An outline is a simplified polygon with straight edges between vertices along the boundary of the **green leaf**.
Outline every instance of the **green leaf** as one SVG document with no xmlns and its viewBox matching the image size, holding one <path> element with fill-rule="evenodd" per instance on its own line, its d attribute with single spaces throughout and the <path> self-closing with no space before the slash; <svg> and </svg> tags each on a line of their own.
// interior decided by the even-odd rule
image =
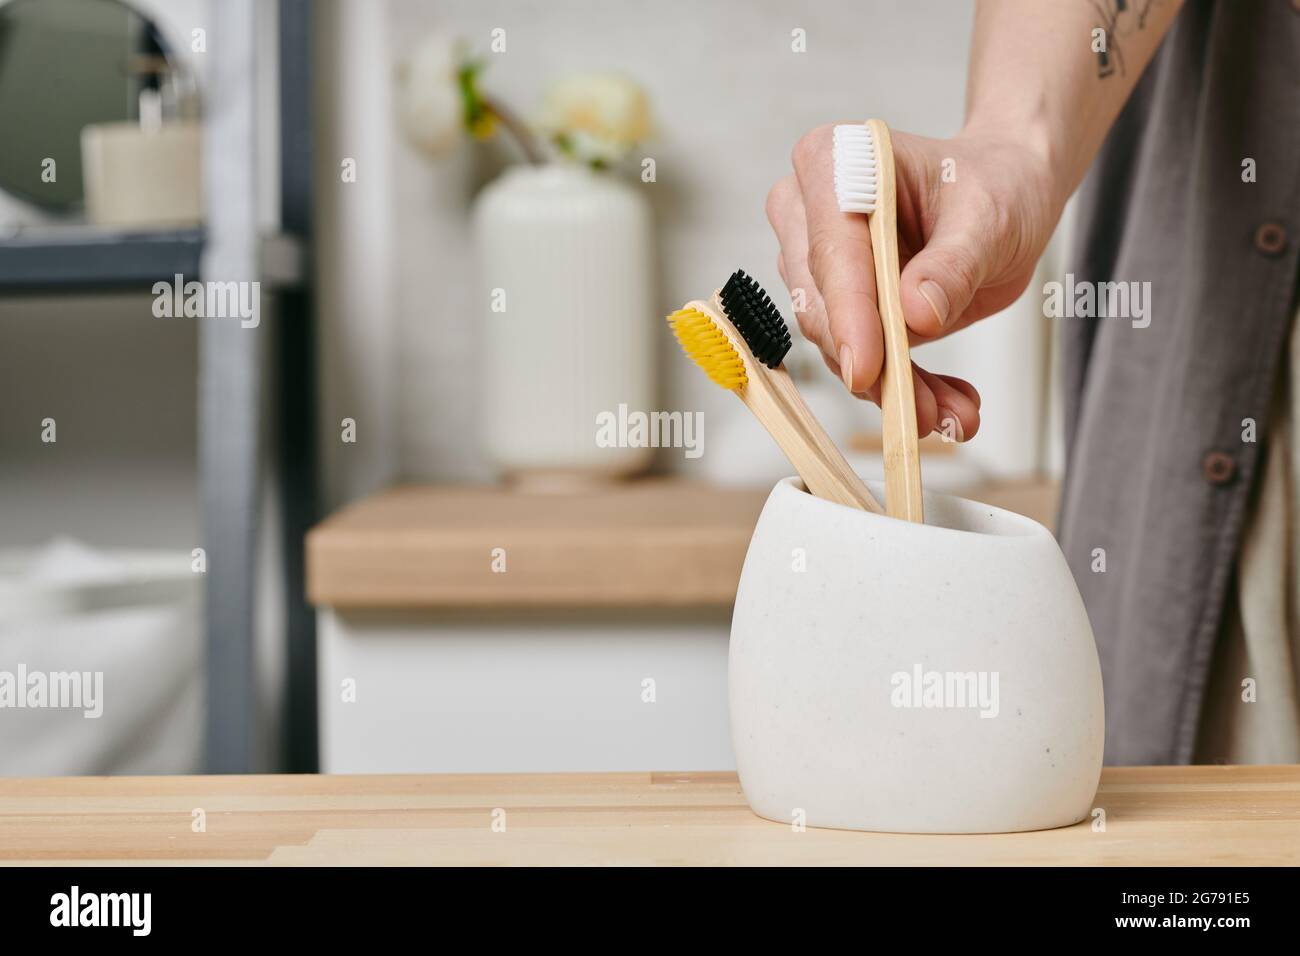
<svg viewBox="0 0 1300 956">
<path fill-rule="evenodd" d="M 488 111 L 477 85 L 477 80 L 483 69 L 483 63 L 479 61 L 467 61 L 458 69 L 457 80 L 463 104 L 463 121 L 466 129 L 472 132 L 478 128 Z"/>
</svg>

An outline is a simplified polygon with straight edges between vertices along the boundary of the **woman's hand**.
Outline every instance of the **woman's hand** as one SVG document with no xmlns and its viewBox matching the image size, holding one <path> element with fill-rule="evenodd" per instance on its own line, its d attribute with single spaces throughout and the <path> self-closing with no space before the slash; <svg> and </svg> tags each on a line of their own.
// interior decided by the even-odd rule
<svg viewBox="0 0 1300 956">
<path fill-rule="evenodd" d="M 1045 156 L 1011 138 L 985 132 L 968 132 L 946 141 L 891 130 L 895 158 L 902 307 L 913 345 L 955 331 L 1010 305 L 1026 287 L 1060 214 L 1064 200 L 1055 195 Z M 797 305 L 801 296 L 806 308 L 795 313 L 803 334 L 820 347 L 826 363 L 854 394 L 877 402 L 884 350 L 867 216 L 839 212 L 833 187 L 832 124 L 806 133 L 793 150 L 794 175 L 781 179 L 768 194 L 767 214 L 781 246 L 778 268 Z M 958 440 L 970 439 L 979 427 L 979 395 L 971 384 L 955 377 L 931 373 L 913 364 L 919 435 L 939 429 Z"/>
</svg>

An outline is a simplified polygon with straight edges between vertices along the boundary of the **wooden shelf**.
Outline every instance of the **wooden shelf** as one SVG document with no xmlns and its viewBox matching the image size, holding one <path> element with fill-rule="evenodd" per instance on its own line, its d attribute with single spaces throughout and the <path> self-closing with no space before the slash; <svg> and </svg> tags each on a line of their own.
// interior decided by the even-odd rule
<svg viewBox="0 0 1300 956">
<path fill-rule="evenodd" d="M 671 480 L 652 480 L 569 494 L 527 493 L 500 487 L 464 486 L 412 486 L 396 488 L 347 507 L 309 532 L 306 543 L 308 599 L 315 605 L 347 609 L 573 607 L 731 607 L 752 531 L 768 491 L 731 489 Z M 1048 482 L 978 488 L 968 496 L 1050 523 L 1056 489 Z M 493 553 L 503 548 L 506 572 L 493 571 Z"/>
<path fill-rule="evenodd" d="M 1300 767 L 1293 766 L 1105 767 L 1093 806 L 1106 810 L 1106 831 L 1095 833 L 1091 816 L 1075 826 L 1036 832 L 989 835 L 911 835 L 808 829 L 762 820 L 749 811 L 735 773 L 677 773 L 283 776 L 74 777 L 0 780 L 0 860 L 7 864 L 107 865 L 209 863 L 302 865 L 895 865 L 1248 866 L 1300 864 Z M 192 808 L 201 807 L 220 824 L 196 835 L 189 826 Z M 509 830 L 493 832 L 490 810 L 499 806 L 509 812 Z"/>
<path fill-rule="evenodd" d="M 752 529 L 766 497 L 766 492 L 722 489 L 674 481 L 646 481 L 570 494 L 528 493 L 496 487 L 434 486 L 397 488 L 351 506 L 314 528 L 307 537 L 307 588 L 311 603 L 339 607 L 528 607 L 730 606 Z M 493 553 L 503 548 L 506 572 L 493 571 Z"/>
</svg>

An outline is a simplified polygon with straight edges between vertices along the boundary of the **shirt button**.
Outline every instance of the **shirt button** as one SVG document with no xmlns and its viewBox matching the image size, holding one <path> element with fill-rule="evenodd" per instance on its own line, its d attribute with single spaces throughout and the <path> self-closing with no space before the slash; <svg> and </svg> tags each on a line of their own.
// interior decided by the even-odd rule
<svg viewBox="0 0 1300 956">
<path fill-rule="evenodd" d="M 1207 454 L 1203 460 L 1203 473 L 1206 480 L 1212 484 L 1219 485 L 1227 484 L 1234 477 L 1236 470 L 1236 464 L 1231 455 L 1220 451 L 1215 451 Z"/>
<path fill-rule="evenodd" d="M 1257 250 L 1268 256 L 1277 256 L 1285 250 L 1287 243 L 1287 233 L 1285 227 L 1279 222 L 1271 221 L 1261 224 L 1256 230 L 1254 240 Z"/>
</svg>

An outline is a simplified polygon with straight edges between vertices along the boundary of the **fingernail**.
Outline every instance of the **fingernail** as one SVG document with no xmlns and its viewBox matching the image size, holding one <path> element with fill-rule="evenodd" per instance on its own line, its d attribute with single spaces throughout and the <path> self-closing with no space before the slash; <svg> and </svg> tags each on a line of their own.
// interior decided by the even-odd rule
<svg viewBox="0 0 1300 956">
<path fill-rule="evenodd" d="M 853 370 L 853 353 L 851 349 L 846 343 L 840 346 L 839 355 L 839 362 L 841 369 L 841 375 L 846 387 L 852 392 Z"/>
<path fill-rule="evenodd" d="M 950 307 L 949 300 L 941 286 L 932 280 L 927 279 L 920 283 L 918 290 L 931 307 L 941 328 L 945 325 Z"/>
<path fill-rule="evenodd" d="M 964 434 L 960 420 L 951 410 L 942 406 L 938 406 L 938 427 L 942 441 L 953 442 L 964 442 Z"/>
</svg>

